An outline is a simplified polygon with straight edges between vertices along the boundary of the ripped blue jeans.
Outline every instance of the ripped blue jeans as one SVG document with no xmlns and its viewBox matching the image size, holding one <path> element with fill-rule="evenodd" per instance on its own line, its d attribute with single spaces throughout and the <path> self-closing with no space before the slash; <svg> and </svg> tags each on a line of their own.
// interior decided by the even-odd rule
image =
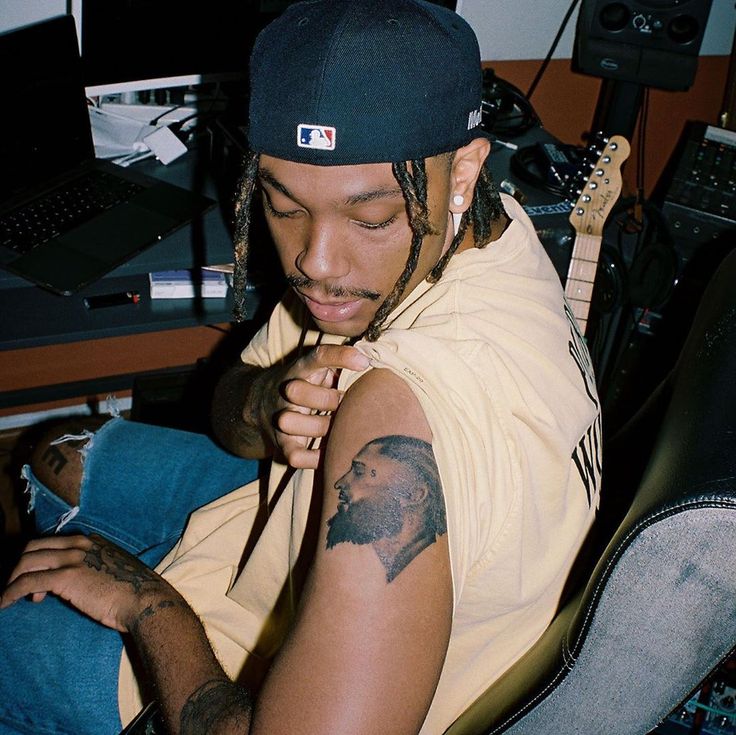
<svg viewBox="0 0 736 735">
<path fill-rule="evenodd" d="M 80 449 L 84 460 L 79 506 L 74 508 L 59 499 L 37 480 L 28 466 L 22 472 L 28 483 L 29 502 L 39 534 L 100 533 L 154 567 L 179 539 L 191 511 L 258 477 L 259 462 L 237 458 L 223 451 L 203 435 L 152 426 L 113 418 L 95 433 L 66 439 L 87 439 Z M 23 600 L 0 612 L 0 735 L 19 733 L 38 735 L 116 735 L 122 728 L 118 713 L 117 682 L 123 640 L 118 633 L 98 624 L 51 596 L 37 604 Z"/>
</svg>

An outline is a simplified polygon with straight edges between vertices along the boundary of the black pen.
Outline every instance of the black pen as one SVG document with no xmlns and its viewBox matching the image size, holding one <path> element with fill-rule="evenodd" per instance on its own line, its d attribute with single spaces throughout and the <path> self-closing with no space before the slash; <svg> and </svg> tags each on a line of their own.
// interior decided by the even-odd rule
<svg viewBox="0 0 736 735">
<path fill-rule="evenodd" d="M 82 300 L 86 308 L 93 309 L 118 305 L 131 304 L 137 304 L 140 300 L 140 293 L 137 291 L 128 291 L 124 292 L 114 293 L 86 297 Z"/>
</svg>

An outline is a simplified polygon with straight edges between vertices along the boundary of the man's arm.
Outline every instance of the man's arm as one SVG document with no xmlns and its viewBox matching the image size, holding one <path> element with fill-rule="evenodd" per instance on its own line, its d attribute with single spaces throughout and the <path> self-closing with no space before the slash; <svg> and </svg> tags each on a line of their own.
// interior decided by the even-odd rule
<svg viewBox="0 0 736 735">
<path fill-rule="evenodd" d="M 443 663 L 451 629 L 452 587 L 443 499 L 431 445 L 431 433 L 418 401 L 401 379 L 385 370 L 373 370 L 351 386 L 335 416 L 325 456 L 322 531 L 316 556 L 307 582 L 296 624 L 274 663 L 256 703 L 252 733 L 288 732 L 292 735 L 395 733 L 405 735 L 418 732 L 431 702 Z"/>
<path fill-rule="evenodd" d="M 284 366 L 278 366 L 268 369 L 251 365 L 239 364 L 231 368 L 222 376 L 215 389 L 211 411 L 211 424 L 216 437 L 223 447 L 234 454 L 248 458 L 263 458 L 271 455 L 274 449 L 274 442 L 272 422 L 279 385 L 283 380 Z"/>
<path fill-rule="evenodd" d="M 250 458 L 268 457 L 276 450 L 294 467 L 315 468 L 319 460 L 319 452 L 310 448 L 313 438 L 325 436 L 329 428 L 332 413 L 340 403 L 341 395 L 334 387 L 337 371 L 342 368 L 363 371 L 368 365 L 368 359 L 351 346 L 326 345 L 315 348 L 290 364 L 279 364 L 266 368 L 242 364 L 236 365 L 224 374 L 215 389 L 211 414 L 213 430 L 218 440 L 226 449 L 239 456 Z"/>
<path fill-rule="evenodd" d="M 165 580 L 137 559 L 107 540 L 95 535 L 52 536 L 30 542 L 10 576 L 8 585 L 0 599 L 0 610 L 25 596 L 41 604 L 47 593 L 55 594 L 95 620 L 122 633 L 130 633 L 153 682 L 169 732 L 233 735 L 249 732 L 252 707 L 249 694 L 229 680 L 216 659 L 200 621 L 179 593 Z"/>
<path fill-rule="evenodd" d="M 444 501 L 431 443 L 431 433 L 419 403 L 402 380 L 386 370 L 372 370 L 357 381 L 346 394 L 333 420 L 324 460 L 324 496 L 320 538 L 294 627 L 276 658 L 251 711 L 249 697 L 208 666 L 211 656 L 199 640 L 191 619 L 175 608 L 160 610 L 161 631 L 155 629 L 156 614 L 144 620 L 139 643 L 155 673 L 169 722 L 180 723 L 182 733 L 193 732 L 310 735 L 369 735 L 416 735 L 432 701 L 444 660 L 451 628 L 452 590 Z M 171 648 L 187 651 L 188 661 L 196 650 L 197 666 L 173 660 Z M 189 631 L 185 647 L 174 638 L 181 629 Z M 175 673 L 187 670 L 186 683 Z"/>
<path fill-rule="evenodd" d="M 56 536 L 31 542 L 12 574 L 0 603 L 2 609 L 28 594 L 38 603 L 50 591 L 108 627 L 131 633 L 154 682 L 171 733 L 288 733 L 294 735 L 392 733 L 408 735 L 418 731 L 431 703 L 444 659 L 451 626 L 452 588 L 443 500 L 428 427 L 418 402 L 400 379 L 381 369 L 366 374 L 350 389 L 336 416 L 326 455 L 322 534 L 295 626 L 273 665 L 256 705 L 253 723 L 250 695 L 229 681 L 213 654 L 200 621 L 175 589 L 159 576 L 113 544 L 95 536 Z"/>
<path fill-rule="evenodd" d="M 133 639 L 157 692 L 160 706 L 169 733 L 187 735 L 206 733 L 210 735 L 247 735 L 250 731 L 252 700 L 250 693 L 230 680 L 215 657 L 201 622 L 181 597 L 173 589 L 169 595 L 159 595 L 139 612 L 130 628 Z"/>
</svg>

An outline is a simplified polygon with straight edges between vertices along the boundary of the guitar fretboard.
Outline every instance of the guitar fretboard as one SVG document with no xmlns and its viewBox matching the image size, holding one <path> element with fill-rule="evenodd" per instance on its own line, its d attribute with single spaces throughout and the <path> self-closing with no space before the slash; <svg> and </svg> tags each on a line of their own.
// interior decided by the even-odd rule
<svg viewBox="0 0 736 735">
<path fill-rule="evenodd" d="M 600 251 L 602 236 L 579 234 L 576 237 L 567 276 L 565 287 L 565 294 L 575 317 L 579 324 L 581 333 L 585 334 Z"/>
</svg>

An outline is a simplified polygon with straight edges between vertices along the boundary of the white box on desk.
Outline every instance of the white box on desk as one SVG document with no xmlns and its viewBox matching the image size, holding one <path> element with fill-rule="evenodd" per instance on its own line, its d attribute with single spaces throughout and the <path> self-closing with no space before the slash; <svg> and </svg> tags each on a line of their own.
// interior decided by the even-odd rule
<svg viewBox="0 0 736 735">
<path fill-rule="evenodd" d="M 172 270 L 149 273 L 150 295 L 152 299 L 175 299 L 194 298 L 196 292 L 194 274 L 189 270 Z M 201 269 L 200 292 L 202 298 L 222 298 L 227 295 L 228 284 L 225 273 Z"/>
</svg>

